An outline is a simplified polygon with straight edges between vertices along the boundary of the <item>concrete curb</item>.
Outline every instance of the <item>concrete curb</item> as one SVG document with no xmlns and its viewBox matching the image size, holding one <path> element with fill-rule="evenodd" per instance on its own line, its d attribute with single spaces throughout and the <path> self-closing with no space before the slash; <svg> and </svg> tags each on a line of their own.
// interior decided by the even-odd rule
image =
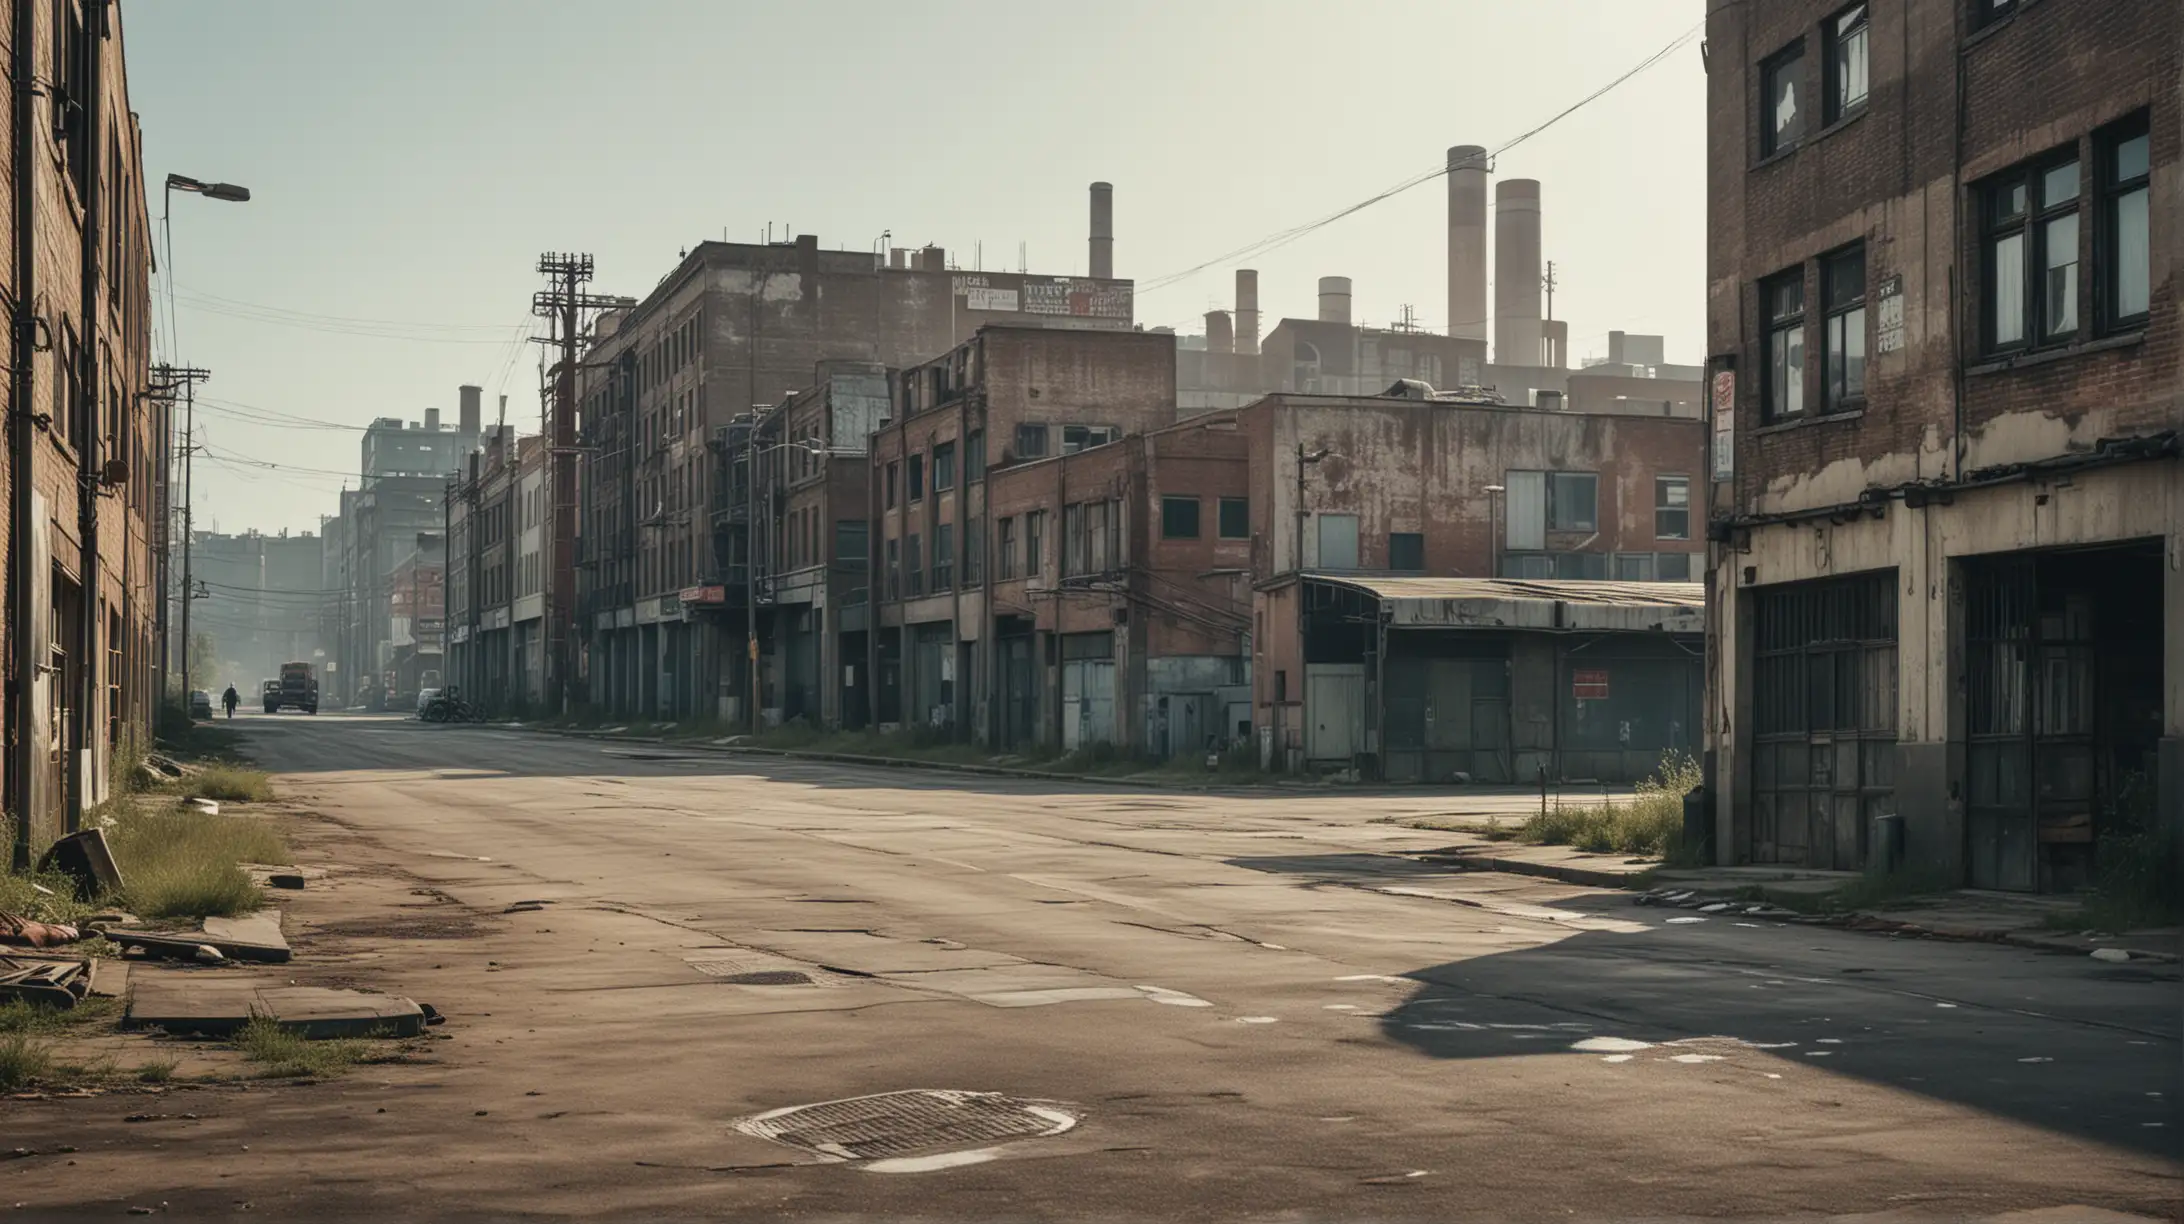
<svg viewBox="0 0 2184 1224">
<path fill-rule="evenodd" d="M 1457 847 L 1418 853 L 1415 857 L 1426 861 L 1445 862 L 1471 869 L 1509 872 L 1585 886 L 1618 889 L 1628 888 L 1643 872 L 1615 872 L 1562 863 L 1540 862 L 1472 852 Z"/>
<path fill-rule="evenodd" d="M 488 730 L 545 734 L 613 742 L 667 746 L 725 754 L 743 754 L 884 768 L 911 769 L 1030 780 L 1059 781 L 1137 788 L 1205 793 L 1219 791 L 1261 791 L 1279 793 L 1318 791 L 1337 793 L 1332 786 L 1308 786 L 1267 783 L 1204 784 L 1121 777 L 1111 777 L 986 765 L 742 745 L 724 745 L 701 741 L 673 740 L 665 737 L 612 734 L 586 730 L 484 723 L 475 725 Z"/>
</svg>

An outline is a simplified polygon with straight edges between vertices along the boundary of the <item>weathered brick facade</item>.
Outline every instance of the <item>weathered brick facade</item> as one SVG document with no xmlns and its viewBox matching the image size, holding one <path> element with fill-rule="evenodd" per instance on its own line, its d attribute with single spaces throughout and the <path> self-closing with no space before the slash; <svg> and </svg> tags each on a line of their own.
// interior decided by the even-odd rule
<svg viewBox="0 0 2184 1224">
<path fill-rule="evenodd" d="M 149 315 L 150 243 L 140 133 L 129 102 L 119 6 L 83 0 L 15 5 L 11 16 L 0 14 L 0 40 L 42 84 L 28 112 L 0 98 L 12 138 L 0 175 L 9 199 L 7 289 L 16 325 L 7 467 L 0 471 L 0 521 L 10 554 L 8 614 L 0 619 L 7 696 L 0 719 L 9 750 L 4 807 L 15 823 L 17 857 L 32 853 L 79 821 L 82 809 L 105 798 L 112 750 L 125 734 L 147 739 L 158 700 L 165 507 L 166 406 L 151 395 Z M 87 224 L 97 236 L 94 251 L 84 250 Z"/>
<path fill-rule="evenodd" d="M 1896 817 L 1912 859 L 1996 887 L 2068 887 L 2090 870 L 2090 847 L 2132 774 L 2158 774 L 2165 810 L 2184 808 L 2184 615 L 2183 475 L 2176 458 L 2184 411 L 2179 300 L 2183 28 L 2173 4 L 1969 0 L 1713 4 L 1708 23 L 1709 374 L 1734 377 L 1733 402 L 1717 394 L 1711 419 L 1734 464 L 1708 498 L 1715 529 L 1709 716 L 1719 859 L 1855 867 L 1881 862 Z M 2054 549 L 2109 549 L 2156 630 L 2132 670 L 2162 676 L 2149 690 L 2088 699 L 2096 723 L 2152 700 L 2159 747 L 2121 724 L 2089 735 L 2083 787 L 2038 773 L 2035 729 L 2013 757 L 2010 705 L 2051 681 L 1998 658 L 1988 614 L 2017 600 L 2026 641 L 2059 634 L 2066 601 L 2122 608 L 2130 597 L 2087 586 Z M 1829 699 L 1859 705 L 1856 724 L 1819 728 L 1811 711 L 1773 704 L 1755 650 L 1790 661 L 1832 634 L 1865 642 L 1869 665 Z M 1792 583 L 1875 576 L 1867 629 L 1770 619 L 1814 589 Z M 2098 633 L 2136 633 L 2138 612 Z"/>
</svg>

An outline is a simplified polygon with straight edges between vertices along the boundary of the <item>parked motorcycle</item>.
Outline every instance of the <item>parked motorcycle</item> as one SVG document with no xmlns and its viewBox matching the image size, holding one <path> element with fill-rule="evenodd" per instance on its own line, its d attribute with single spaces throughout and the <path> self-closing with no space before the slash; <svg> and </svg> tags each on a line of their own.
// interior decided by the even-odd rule
<svg viewBox="0 0 2184 1224">
<path fill-rule="evenodd" d="M 425 702 L 417 714 L 421 721 L 439 723 L 472 722 L 483 721 L 483 712 L 464 700 L 455 687 L 450 686 L 441 690 Z"/>
</svg>

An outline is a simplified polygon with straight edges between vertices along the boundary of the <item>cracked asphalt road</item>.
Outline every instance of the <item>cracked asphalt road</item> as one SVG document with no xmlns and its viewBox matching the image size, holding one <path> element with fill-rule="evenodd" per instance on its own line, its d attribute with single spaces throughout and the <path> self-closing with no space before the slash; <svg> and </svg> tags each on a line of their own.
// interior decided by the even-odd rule
<svg viewBox="0 0 2184 1224">
<path fill-rule="evenodd" d="M 1635 907 L 1625 896 L 1403 858 L 1446 839 L 1378 819 L 1448 809 L 1449 795 L 1197 794 L 848 767 L 363 717 L 237 719 L 286 795 L 301 805 L 300 856 L 333 872 L 289 907 L 298 978 L 331 975 L 428 1000 L 452 1017 L 434 1064 L 366 1068 L 333 1083 L 221 1092 L 150 1152 L 116 1100 L 9 1104 L 35 1133 L 77 1136 L 79 1167 L 25 1159 L 0 1168 L 7 1201 L 97 1215 L 153 1200 L 208 1217 L 241 1210 L 334 1218 L 798 1216 L 815 1218 L 1996 1219 L 2062 1206 L 2174 1219 L 2179 1207 L 2179 977 L 2176 968 L 1873 935 Z M 947 1159 L 837 1160 L 736 1128 L 766 1110 L 919 1088 L 1006 1094 L 1073 1120 L 1050 1137 L 924 1142 Z"/>
</svg>

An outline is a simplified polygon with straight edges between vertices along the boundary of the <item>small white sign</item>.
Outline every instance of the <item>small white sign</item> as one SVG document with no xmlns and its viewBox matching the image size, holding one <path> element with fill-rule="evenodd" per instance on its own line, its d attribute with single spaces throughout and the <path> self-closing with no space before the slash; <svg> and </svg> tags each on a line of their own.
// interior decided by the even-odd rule
<svg viewBox="0 0 2184 1224">
<path fill-rule="evenodd" d="M 1881 354 L 1896 353 L 1905 347 L 1905 327 L 1902 278 L 1899 273 L 1886 278 L 1879 285 L 1876 322 L 1876 353 Z"/>
<path fill-rule="evenodd" d="M 967 287 L 965 291 L 966 309 L 980 311 L 1017 312 L 1019 308 L 1019 296 L 1016 290 L 981 287 Z"/>
</svg>

